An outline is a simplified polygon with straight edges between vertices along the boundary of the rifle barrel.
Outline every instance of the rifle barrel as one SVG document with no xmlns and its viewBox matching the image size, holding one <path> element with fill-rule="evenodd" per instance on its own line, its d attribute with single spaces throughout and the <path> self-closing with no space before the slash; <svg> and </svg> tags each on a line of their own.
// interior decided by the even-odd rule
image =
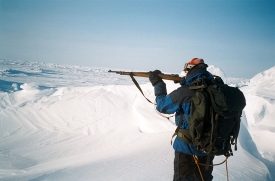
<svg viewBox="0 0 275 181">
<path fill-rule="evenodd" d="M 132 72 L 118 71 L 114 71 L 110 70 L 107 72 L 116 73 L 122 75 L 128 75 L 132 74 L 133 76 L 142 77 L 147 77 L 148 79 L 149 75 L 148 72 Z M 162 74 L 158 74 L 159 77 L 166 80 L 172 80 L 178 82 L 182 81 L 182 77 L 178 77 L 180 76 L 177 74 L 166 74 L 160 73 Z"/>
</svg>

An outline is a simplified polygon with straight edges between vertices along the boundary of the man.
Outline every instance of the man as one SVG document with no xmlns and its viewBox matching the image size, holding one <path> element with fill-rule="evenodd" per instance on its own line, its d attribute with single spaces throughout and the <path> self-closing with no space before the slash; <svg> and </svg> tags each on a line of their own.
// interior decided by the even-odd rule
<svg viewBox="0 0 275 181">
<path fill-rule="evenodd" d="M 207 71 L 207 64 L 205 64 L 203 59 L 199 58 L 193 58 L 191 61 L 185 64 L 184 69 L 186 76 L 180 83 L 181 87 L 175 90 L 167 95 L 166 85 L 163 81 L 157 74 L 162 73 L 158 70 L 149 73 L 149 78 L 154 88 L 156 98 L 157 110 L 162 113 L 171 114 L 175 113 L 175 122 L 177 126 L 181 121 L 180 129 L 189 129 L 189 127 L 184 115 L 184 114 L 190 119 L 191 96 L 196 92 L 194 90 L 190 90 L 188 86 L 191 82 L 204 76 L 210 80 L 214 78 L 212 74 Z M 212 174 L 213 168 L 211 165 L 207 170 L 203 165 L 198 166 L 195 162 L 195 159 L 197 159 L 199 163 L 205 164 L 207 161 L 207 156 L 203 153 L 199 151 L 194 147 L 192 143 L 187 143 L 182 141 L 177 136 L 173 144 L 173 147 L 175 151 L 174 166 L 174 181 L 211 181 L 213 178 Z M 214 157 L 211 156 L 208 163 L 212 165 Z M 197 157 L 193 157 L 194 154 Z"/>
</svg>

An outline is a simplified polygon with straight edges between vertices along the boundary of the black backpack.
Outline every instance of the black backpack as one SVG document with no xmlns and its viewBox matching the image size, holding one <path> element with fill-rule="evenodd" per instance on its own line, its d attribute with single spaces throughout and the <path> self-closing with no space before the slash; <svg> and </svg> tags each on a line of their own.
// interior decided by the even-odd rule
<svg viewBox="0 0 275 181">
<path fill-rule="evenodd" d="M 240 127 L 240 118 L 243 110 L 246 104 L 245 98 L 242 92 L 236 87 L 232 87 L 225 84 L 220 77 L 216 76 L 214 80 L 208 80 L 203 77 L 190 83 L 189 88 L 197 91 L 195 93 L 192 97 L 191 104 L 190 116 L 189 120 L 185 114 L 181 116 L 179 124 L 174 135 L 178 135 L 178 138 L 188 143 L 193 143 L 197 150 L 199 150 L 209 155 L 224 155 L 227 157 L 233 155 L 231 145 L 235 145 L 235 150 L 237 150 L 237 139 Z M 184 115 L 189 125 L 189 130 L 183 129 L 179 129 Z"/>
</svg>

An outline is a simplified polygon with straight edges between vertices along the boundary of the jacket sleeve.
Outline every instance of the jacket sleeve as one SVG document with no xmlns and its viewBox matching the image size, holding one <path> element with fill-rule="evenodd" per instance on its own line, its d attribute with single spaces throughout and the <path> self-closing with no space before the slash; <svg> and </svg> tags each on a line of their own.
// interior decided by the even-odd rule
<svg viewBox="0 0 275 181">
<path fill-rule="evenodd" d="M 165 95 L 163 94 L 156 97 L 156 102 L 157 104 L 156 109 L 160 112 L 166 114 L 172 114 L 176 112 L 180 109 L 180 105 L 175 105 L 172 100 L 170 96 L 169 95 Z"/>
<path fill-rule="evenodd" d="M 159 112 L 167 114 L 172 114 L 178 110 L 180 106 L 179 105 L 175 105 L 172 100 L 170 96 L 168 94 L 167 96 L 166 84 L 163 82 L 158 82 L 154 87 L 155 92 L 156 100 L 157 105 L 156 108 Z"/>
<path fill-rule="evenodd" d="M 166 84 L 162 81 L 160 82 L 158 82 L 154 87 L 155 96 L 158 96 L 164 94 L 162 95 L 167 95 Z"/>
<path fill-rule="evenodd" d="M 188 86 L 182 86 L 179 88 L 173 91 L 169 94 L 167 95 L 165 83 L 161 83 L 161 82 L 156 85 L 155 86 L 155 91 L 157 107 L 156 108 L 159 112 L 167 114 L 172 114 L 181 110 L 182 111 L 189 115 L 190 104 L 191 98 L 194 93 L 194 91 L 193 90 L 189 90 Z"/>
</svg>

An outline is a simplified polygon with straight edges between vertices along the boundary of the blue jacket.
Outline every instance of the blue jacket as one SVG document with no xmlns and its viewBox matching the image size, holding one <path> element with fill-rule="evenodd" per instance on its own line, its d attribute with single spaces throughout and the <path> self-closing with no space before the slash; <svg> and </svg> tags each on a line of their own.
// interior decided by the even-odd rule
<svg viewBox="0 0 275 181">
<path fill-rule="evenodd" d="M 189 83 L 205 75 L 209 79 L 213 79 L 213 75 L 206 70 L 207 65 L 202 63 L 193 67 L 188 73 L 181 83 L 181 87 L 180 87 L 167 95 L 166 84 L 162 81 L 156 84 L 154 87 L 156 98 L 157 107 L 156 108 L 159 112 L 169 114 L 177 113 L 175 115 L 175 122 L 177 126 L 181 118 L 180 117 L 181 113 L 185 113 L 188 118 L 190 118 L 191 99 L 193 94 L 195 93 L 195 90 L 190 90 L 188 86 Z M 180 152 L 187 154 L 191 154 L 188 149 L 187 144 L 176 137 L 174 142 L 173 147 L 175 151 Z M 198 156 L 205 156 L 205 154 L 197 150 L 191 143 L 190 146 L 192 153 Z M 180 128 L 189 129 L 188 123 L 183 116 L 182 126 L 181 124 Z"/>
</svg>

